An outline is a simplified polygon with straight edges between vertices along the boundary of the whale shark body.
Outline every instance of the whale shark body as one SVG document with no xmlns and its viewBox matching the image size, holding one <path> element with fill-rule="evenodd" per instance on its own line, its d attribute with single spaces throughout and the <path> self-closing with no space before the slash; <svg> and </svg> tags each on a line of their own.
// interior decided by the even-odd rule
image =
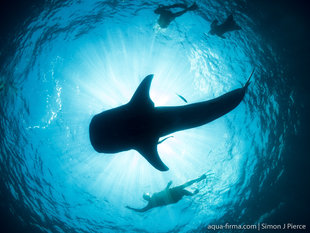
<svg viewBox="0 0 310 233">
<path fill-rule="evenodd" d="M 155 107 L 149 95 L 149 91 L 153 77 L 153 75 L 146 76 L 137 89 L 130 101 L 126 104 L 119 107 L 104 111 L 94 116 L 90 123 L 89 130 L 90 140 L 93 147 L 98 153 L 116 153 L 133 149 L 139 152 L 152 166 L 161 171 L 166 171 L 170 169 L 161 161 L 158 153 L 157 148 L 159 138 L 175 132 L 200 126 L 208 123 L 226 114 L 238 106 L 243 99 L 249 84 L 250 84 L 250 79 L 254 71 L 253 70 L 248 80 L 244 86 L 234 90 L 212 100 L 181 106 L 161 107 Z"/>
</svg>

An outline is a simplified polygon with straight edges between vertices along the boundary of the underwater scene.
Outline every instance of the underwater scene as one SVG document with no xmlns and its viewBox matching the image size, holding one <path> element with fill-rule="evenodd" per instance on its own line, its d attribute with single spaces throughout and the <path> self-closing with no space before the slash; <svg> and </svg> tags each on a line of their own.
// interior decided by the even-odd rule
<svg viewBox="0 0 310 233">
<path fill-rule="evenodd" d="M 308 8 L 291 1 L 229 1 L 213 0 L 193 1 L 69 0 L 65 1 L 35 1 L 21 4 L 18 12 L 13 5 L 3 18 L 2 26 L 0 53 L 0 172 L 1 232 L 76 232 L 80 233 L 121 232 L 272 232 L 279 231 L 306 232 L 309 228 L 309 153 L 306 148 L 309 141 L 307 120 L 309 116 L 309 78 L 305 79 L 309 66 L 308 47 L 302 47 L 306 44 L 308 22 L 304 15 Z"/>
</svg>

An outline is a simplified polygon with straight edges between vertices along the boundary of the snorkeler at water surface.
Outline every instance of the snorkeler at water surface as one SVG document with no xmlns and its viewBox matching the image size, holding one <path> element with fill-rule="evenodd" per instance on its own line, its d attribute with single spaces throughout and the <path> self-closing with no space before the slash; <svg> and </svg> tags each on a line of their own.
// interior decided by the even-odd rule
<svg viewBox="0 0 310 233">
<path fill-rule="evenodd" d="M 147 193 L 148 194 L 143 194 L 143 198 L 149 203 L 143 208 L 139 209 L 126 206 L 129 209 L 133 210 L 137 212 L 144 212 L 152 208 L 163 206 L 176 203 L 181 200 L 184 196 L 192 196 L 198 193 L 199 191 L 197 188 L 193 193 L 185 189 L 187 187 L 202 180 L 207 178 L 207 174 L 203 174 L 202 176 L 196 179 L 189 181 L 182 185 L 171 188 L 170 187 L 172 183 L 172 181 L 169 182 L 164 190 L 155 193 L 151 196 Z"/>
<path fill-rule="evenodd" d="M 211 30 L 208 32 L 212 35 L 216 35 L 224 39 L 225 39 L 225 36 L 222 34 L 224 34 L 231 31 L 237 30 L 241 30 L 241 28 L 235 21 L 232 15 L 229 15 L 226 19 L 222 24 L 218 24 L 218 20 L 215 19 L 211 24 Z"/>
<path fill-rule="evenodd" d="M 160 17 L 158 20 L 158 24 L 159 24 L 161 28 L 167 28 L 172 21 L 177 17 L 182 15 L 188 11 L 192 11 L 198 9 L 198 7 L 196 3 L 193 3 L 193 5 L 189 7 L 188 8 L 186 4 L 176 4 L 165 6 L 161 5 L 153 12 L 160 15 Z M 183 10 L 178 12 L 173 13 L 170 9 L 172 9 L 173 8 L 183 8 Z"/>
</svg>

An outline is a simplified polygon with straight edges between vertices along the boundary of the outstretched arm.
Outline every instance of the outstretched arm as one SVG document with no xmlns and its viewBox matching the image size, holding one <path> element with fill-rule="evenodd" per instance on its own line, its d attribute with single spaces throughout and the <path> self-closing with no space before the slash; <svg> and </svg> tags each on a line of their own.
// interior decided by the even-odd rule
<svg viewBox="0 0 310 233">
<path fill-rule="evenodd" d="M 172 9 L 170 8 L 175 8 L 179 7 L 180 8 L 184 8 L 184 11 L 186 11 L 187 7 L 185 4 L 175 4 L 166 6 L 163 5 L 159 5 L 157 9 L 153 11 L 155 12 L 153 13 L 160 14 L 161 14 L 165 12 L 165 10 Z"/>
<path fill-rule="evenodd" d="M 165 190 L 169 189 L 170 185 L 171 187 L 172 181 L 170 181 L 167 185 L 165 189 L 167 189 Z"/>
<path fill-rule="evenodd" d="M 185 4 L 184 6 L 186 7 L 181 7 L 185 9 L 179 12 L 174 13 L 174 17 L 177 17 L 182 15 L 188 11 L 193 11 L 197 9 L 198 9 L 198 7 L 196 3 L 193 3 L 193 5 L 189 7 L 188 8 Z"/>
<path fill-rule="evenodd" d="M 187 182 L 180 186 L 178 186 L 184 188 L 189 186 L 206 178 L 206 174 L 203 174 L 202 176 L 198 178 Z"/>
<path fill-rule="evenodd" d="M 168 9 L 180 7 L 178 8 L 185 8 L 183 9 L 187 8 L 187 5 L 185 4 L 180 4 L 176 3 L 176 4 L 165 6 L 159 6 L 162 7 L 164 9 Z"/>
<path fill-rule="evenodd" d="M 192 196 L 196 195 L 199 191 L 197 188 L 194 192 L 191 192 L 187 190 L 184 189 L 183 191 L 183 195 L 188 196 Z"/>
<path fill-rule="evenodd" d="M 126 206 L 126 208 L 130 209 L 137 212 L 144 212 L 152 208 L 148 205 L 147 206 L 141 209 L 133 208 L 129 206 Z"/>
</svg>

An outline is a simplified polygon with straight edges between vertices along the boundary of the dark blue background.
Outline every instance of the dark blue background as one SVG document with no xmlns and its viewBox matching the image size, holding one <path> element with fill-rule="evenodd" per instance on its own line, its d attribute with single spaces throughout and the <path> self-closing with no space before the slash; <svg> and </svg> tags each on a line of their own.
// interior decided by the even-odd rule
<svg viewBox="0 0 310 233">
<path fill-rule="evenodd" d="M 287 88 L 292 88 L 298 91 L 296 99 L 296 111 L 301 111 L 301 128 L 298 134 L 288 133 L 290 144 L 286 146 L 284 153 L 284 163 L 286 167 L 285 172 L 276 186 L 269 190 L 257 200 L 253 201 L 250 206 L 248 216 L 255 217 L 260 208 L 265 208 L 260 204 L 271 205 L 281 199 L 287 204 L 282 207 L 282 209 L 269 217 L 268 222 L 274 224 L 279 224 L 291 222 L 297 224 L 307 224 L 310 228 L 310 219 L 309 202 L 310 190 L 309 177 L 310 154 L 309 150 L 310 142 L 309 138 L 310 126 L 309 120 L 310 118 L 310 79 L 309 75 L 310 71 L 310 48 L 309 44 L 310 32 L 310 21 L 308 1 L 294 0 L 289 1 L 251 0 L 247 4 L 237 1 L 239 4 L 243 4 L 250 16 L 258 25 L 258 33 L 271 42 L 274 49 L 281 58 L 281 62 L 288 65 L 287 71 L 289 79 L 287 84 Z M 21 28 L 24 23 L 31 17 L 38 14 L 48 3 L 43 1 L 37 0 L 26 1 L 12 0 L 0 5 L 0 69 L 5 65 L 4 61 L 8 59 L 14 49 L 15 45 L 11 43 L 12 39 Z M 18 219 L 11 215 L 8 209 L 7 203 L 11 202 L 9 193 L 4 185 L 3 177 L 0 177 L 0 222 L 1 232 L 40 232 L 31 226 L 21 224 Z M 23 217 L 27 220 L 27 212 L 21 207 L 16 206 L 17 211 L 19 208 Z"/>
</svg>

